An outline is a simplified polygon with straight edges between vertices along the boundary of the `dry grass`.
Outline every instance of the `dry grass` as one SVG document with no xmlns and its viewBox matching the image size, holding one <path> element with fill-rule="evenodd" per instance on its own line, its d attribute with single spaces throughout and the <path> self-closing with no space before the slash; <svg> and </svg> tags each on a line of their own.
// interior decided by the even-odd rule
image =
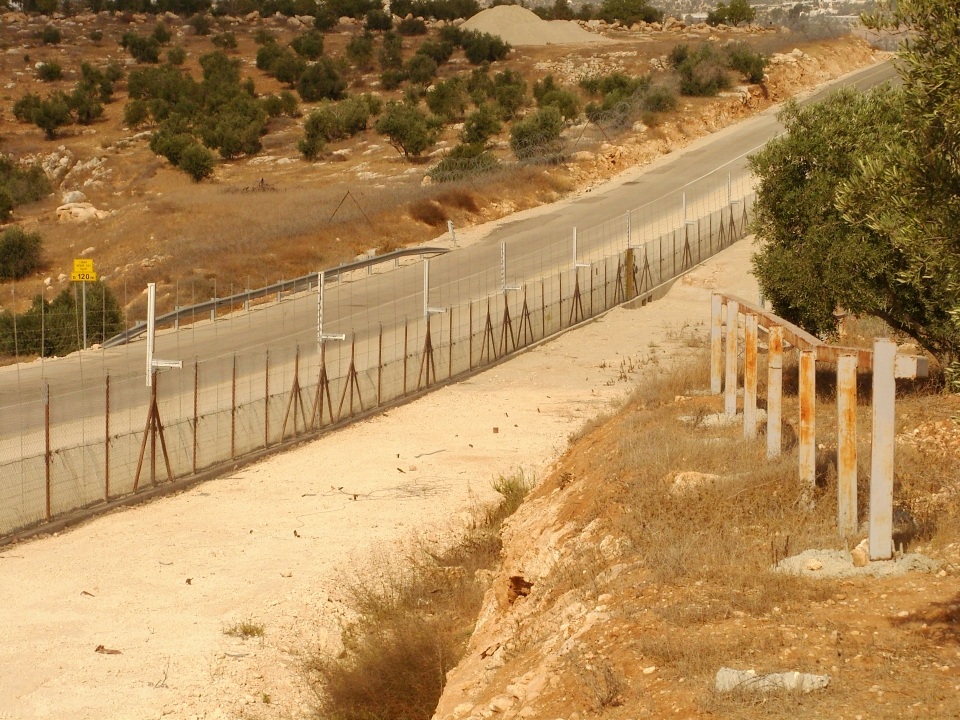
<svg viewBox="0 0 960 720">
<path fill-rule="evenodd" d="M 223 633 L 226 635 L 239 638 L 243 640 L 254 638 L 263 638 L 265 630 L 264 625 L 256 622 L 251 619 L 247 619 L 228 626 L 223 629 Z"/>
<path fill-rule="evenodd" d="M 421 200 L 411 203 L 409 210 L 410 216 L 415 220 L 433 227 L 439 227 L 445 224 L 449 218 L 443 207 L 436 200 Z"/>
<path fill-rule="evenodd" d="M 344 633 L 345 654 L 339 658 L 314 657 L 307 662 L 307 671 L 321 704 L 316 717 L 341 720 L 427 720 L 432 716 L 444 686 L 447 672 L 455 666 L 465 650 L 487 585 L 478 571 L 492 569 L 500 559 L 500 524 L 519 507 L 530 485 L 521 473 L 509 478 L 499 478 L 493 486 L 504 498 L 498 505 L 477 509 L 474 520 L 454 544 L 438 553 L 419 546 L 398 564 L 394 558 L 390 567 L 374 577 L 360 578 L 350 586 L 350 604 L 358 619 Z"/>
</svg>

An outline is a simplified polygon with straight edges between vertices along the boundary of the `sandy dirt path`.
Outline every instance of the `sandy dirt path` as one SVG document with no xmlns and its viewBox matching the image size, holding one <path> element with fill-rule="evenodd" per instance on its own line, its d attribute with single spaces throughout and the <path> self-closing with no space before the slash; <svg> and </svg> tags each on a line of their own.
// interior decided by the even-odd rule
<svg viewBox="0 0 960 720">
<path fill-rule="evenodd" d="M 635 310 L 615 309 L 600 319 L 474 377 L 293 450 L 181 494 L 97 518 L 69 531 L 4 548 L 0 561 L 0 718 L 298 718 L 308 716 L 314 699 L 301 676 L 303 656 L 319 647 L 336 650 L 343 611 L 340 577 L 377 556 L 386 557 L 415 532 L 435 541 L 474 503 L 495 498 L 489 482 L 499 473 L 541 473 L 566 445 L 568 435 L 624 393 L 653 363 L 690 355 L 690 332 L 707 333 L 710 289 L 723 289 L 755 300 L 757 284 L 749 274 L 750 242 L 741 241 L 680 280 L 664 299 Z M 264 625 L 264 638 L 244 641 L 225 635 L 224 628 L 244 618 Z M 94 651 L 100 645 L 117 655 Z"/>
</svg>

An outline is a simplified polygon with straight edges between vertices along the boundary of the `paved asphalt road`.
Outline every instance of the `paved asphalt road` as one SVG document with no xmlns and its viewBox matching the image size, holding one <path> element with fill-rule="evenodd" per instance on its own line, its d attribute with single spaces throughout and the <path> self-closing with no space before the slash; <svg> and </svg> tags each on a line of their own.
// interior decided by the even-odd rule
<svg viewBox="0 0 960 720">
<path fill-rule="evenodd" d="M 746 157 L 783 129 L 770 111 L 741 123 L 668 158 L 635 179 L 605 191 L 587 194 L 534 217 L 505 223 L 477 243 L 431 261 L 430 305 L 449 306 L 500 290 L 500 242 L 507 242 L 508 284 L 550 273 L 572 262 L 572 227 L 582 228 L 578 249 L 583 259 L 623 230 L 626 212 L 630 211 L 635 233 L 646 228 L 651 237 L 668 212 L 678 224 L 681 193 L 686 192 L 692 218 L 707 201 L 724 195 L 727 175 L 742 186 L 748 175 Z M 144 374 L 144 342 L 142 338 L 126 346 L 66 358 L 0 368 L 0 441 L 42 429 L 42 414 L 36 411 L 41 386 L 46 382 L 58 396 L 82 398 L 81 390 L 90 390 L 90 397 L 101 397 L 105 373 L 121 382 Z M 224 321 L 199 323 L 179 331 L 158 334 L 156 357 L 200 361 L 242 350 L 312 343 L 316 332 L 316 298 L 305 295 Z M 419 263 L 328 288 L 325 331 L 362 334 L 381 323 L 386 327 L 423 314 L 423 269 Z M 852 75 L 843 83 L 865 89 L 897 77 L 891 64 L 883 64 Z M 60 406 L 59 421 L 100 414 L 100 403 L 77 402 Z M 143 398 L 132 393 L 113 400 L 116 410 L 143 404 Z M 823 92 L 804 101 L 819 100 Z"/>
</svg>

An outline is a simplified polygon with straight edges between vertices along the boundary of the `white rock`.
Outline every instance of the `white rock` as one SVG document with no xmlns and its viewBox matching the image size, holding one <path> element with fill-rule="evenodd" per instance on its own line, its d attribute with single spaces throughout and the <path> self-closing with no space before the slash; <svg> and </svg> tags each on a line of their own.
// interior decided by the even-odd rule
<svg viewBox="0 0 960 720">
<path fill-rule="evenodd" d="M 83 192 L 75 190 L 63 195 L 62 200 L 63 204 L 87 202 L 87 197 Z"/>
<path fill-rule="evenodd" d="M 85 257 L 91 254 L 95 251 L 95 247 L 91 246 L 86 248 L 80 253 L 80 257 Z"/>
<path fill-rule="evenodd" d="M 798 690 L 806 693 L 813 690 L 826 688 L 830 681 L 830 676 L 795 672 L 775 673 L 764 675 L 757 675 L 754 670 L 742 671 L 730 668 L 722 667 L 717 672 L 715 683 L 717 692 L 729 692 L 735 690 L 745 690 L 759 692 L 767 692 L 785 690 Z"/>
<path fill-rule="evenodd" d="M 85 222 L 93 219 L 98 220 L 108 216 L 109 212 L 96 209 L 90 202 L 82 202 L 80 203 L 67 203 L 58 207 L 56 211 L 58 222 Z"/>
</svg>

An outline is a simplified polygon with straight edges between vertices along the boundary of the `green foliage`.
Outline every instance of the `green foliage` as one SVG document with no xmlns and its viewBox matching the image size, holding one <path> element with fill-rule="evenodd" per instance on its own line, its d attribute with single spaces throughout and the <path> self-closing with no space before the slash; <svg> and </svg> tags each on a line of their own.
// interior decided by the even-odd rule
<svg viewBox="0 0 960 720">
<path fill-rule="evenodd" d="M 70 124 L 73 119 L 71 115 L 68 96 L 60 91 L 52 94 L 45 99 L 36 104 L 32 112 L 31 121 L 45 132 L 47 139 L 55 139 L 60 128 Z"/>
<path fill-rule="evenodd" d="M 426 56 L 432 59 L 438 66 L 447 62 L 452 55 L 455 49 L 455 45 L 451 42 L 447 40 L 431 40 L 429 39 L 424 41 L 420 48 L 417 50 L 417 54 Z"/>
<path fill-rule="evenodd" d="M 267 72 L 280 82 L 293 86 L 297 84 L 301 76 L 307 67 L 306 61 L 294 52 L 288 48 L 283 48 L 272 62 Z"/>
<path fill-rule="evenodd" d="M 13 108 L 14 117 L 20 122 L 33 122 L 33 112 L 40 106 L 41 98 L 38 94 L 28 93 L 15 102 Z"/>
<path fill-rule="evenodd" d="M 472 144 L 462 143 L 452 148 L 428 174 L 435 182 L 455 181 L 480 174 L 494 171 L 500 168 L 500 162 L 492 153 L 485 149 L 484 143 L 476 143 Z"/>
<path fill-rule="evenodd" d="M 748 0 L 732 0 L 728 6 L 720 2 L 715 10 L 709 12 L 706 19 L 707 24 L 715 26 L 721 24 L 736 26 L 744 23 L 748 24 L 753 22 L 756 17 L 756 10 L 751 7 Z"/>
<path fill-rule="evenodd" d="M 470 95 L 472 102 L 478 107 L 486 103 L 488 99 L 493 99 L 495 88 L 493 80 L 489 74 L 489 65 L 485 64 L 480 67 L 473 70 L 467 80 L 467 90 Z"/>
<path fill-rule="evenodd" d="M 172 37 L 171 33 L 163 23 L 157 23 L 154 28 L 153 32 L 151 33 L 151 37 L 155 39 L 160 45 L 164 45 L 170 42 Z"/>
<path fill-rule="evenodd" d="M 214 46 L 226 50 L 232 50 L 237 48 L 238 44 L 235 35 L 231 32 L 223 32 L 212 37 L 211 41 Z"/>
<path fill-rule="evenodd" d="M 5 229 L 0 237 L 0 280 L 19 280 L 37 270 L 41 265 L 42 238 L 39 233 L 27 233 L 19 226 L 13 226 Z M 9 217 L 9 210 L 5 213 Z"/>
<path fill-rule="evenodd" d="M 425 22 L 419 18 L 409 18 L 400 21 L 397 26 L 397 31 L 400 35 L 407 36 L 427 35 L 427 28 Z"/>
<path fill-rule="evenodd" d="M 260 138 L 264 133 L 267 114 L 262 103 L 254 97 L 252 82 L 240 82 L 240 63 L 219 50 L 199 58 L 204 77 L 200 83 L 171 64 L 132 72 L 128 80 L 128 94 L 134 107 L 126 107 L 125 119 L 145 121 L 143 106 L 147 108 L 149 115 L 160 126 L 151 139 L 151 150 L 166 158 L 196 179 L 205 177 L 212 172 L 212 156 L 205 148 L 193 149 L 184 157 L 185 151 L 199 140 L 209 149 L 217 150 L 223 158 L 232 158 L 241 154 L 252 155 L 260 150 Z"/>
<path fill-rule="evenodd" d="M 213 174 L 215 158 L 212 152 L 198 142 L 192 142 L 183 149 L 177 166 L 189 175 L 196 183 Z"/>
<path fill-rule="evenodd" d="M 670 88 L 664 85 L 652 85 L 644 96 L 644 106 L 646 110 L 653 112 L 666 112 L 675 110 L 678 104 L 678 99 L 676 93 Z"/>
<path fill-rule="evenodd" d="M 468 105 L 468 95 L 466 89 L 466 84 L 461 77 L 454 77 L 449 79 L 436 82 L 426 94 L 425 100 L 428 107 L 432 113 L 449 123 L 462 119 Z"/>
<path fill-rule="evenodd" d="M 0 197 L 3 201 L 0 210 L 0 221 L 5 222 L 9 220 L 12 210 L 19 205 L 37 201 L 51 193 L 51 186 L 39 163 L 27 167 L 22 167 L 17 164 L 8 156 L 0 155 Z"/>
<path fill-rule="evenodd" d="M 767 64 L 767 58 L 743 42 L 727 46 L 726 51 L 728 58 L 728 68 L 740 72 L 746 80 L 752 83 L 758 83 L 763 80 L 764 70 Z"/>
<path fill-rule="evenodd" d="M 406 79 L 406 75 L 404 71 L 399 69 L 385 69 L 381 75 L 381 85 L 384 90 L 393 90 L 400 86 Z"/>
<path fill-rule="evenodd" d="M 88 38 L 92 41 L 98 46 L 102 40 L 103 36 L 103 32 L 98 29 L 92 29 L 88 34 Z"/>
<path fill-rule="evenodd" d="M 159 63 L 160 45 L 156 38 L 150 37 L 142 36 L 134 32 L 130 31 L 125 33 L 121 37 L 121 46 L 130 52 L 131 56 L 138 62 L 145 63 Z"/>
<path fill-rule="evenodd" d="M 210 16 L 202 13 L 197 13 L 190 19 L 189 23 L 194 29 L 197 35 L 204 36 L 209 35 L 212 29 L 213 22 Z"/>
<path fill-rule="evenodd" d="M 426 55 L 418 53 L 408 60 L 404 68 L 405 74 L 411 83 L 422 85 L 428 85 L 436 75 L 437 69 L 437 63 L 431 58 Z"/>
<path fill-rule="evenodd" d="M 276 38 L 270 31 L 265 28 L 258 28 L 254 33 L 253 38 L 255 43 L 261 46 L 276 43 Z"/>
<path fill-rule="evenodd" d="M 99 95 L 93 87 L 79 83 L 67 98 L 67 104 L 70 110 L 75 114 L 78 123 L 88 125 L 103 115 L 103 106 L 99 99 Z"/>
<path fill-rule="evenodd" d="M 511 49 L 510 45 L 497 36 L 477 31 L 468 30 L 461 32 L 461 38 L 460 43 L 469 62 L 476 65 L 486 62 L 492 62 L 504 59 Z"/>
<path fill-rule="evenodd" d="M 369 11 L 382 9 L 382 4 L 381 0 L 325 0 L 324 4 L 324 8 L 337 18 L 346 16 L 354 18 L 359 20 L 364 18 Z"/>
<path fill-rule="evenodd" d="M 629 97 L 641 90 L 645 90 L 650 85 L 650 75 L 633 77 L 617 71 L 606 75 L 596 75 L 583 77 L 579 83 L 582 88 L 591 95 L 597 97 L 604 97 L 614 93 L 623 98 Z"/>
<path fill-rule="evenodd" d="M 325 99 L 338 100 L 344 97 L 347 85 L 346 80 L 341 76 L 336 62 L 331 58 L 324 56 L 317 62 L 308 66 L 303 72 L 297 82 L 297 90 L 303 100 L 307 102 L 314 102 Z"/>
<path fill-rule="evenodd" d="M 960 115 L 957 99 L 960 95 L 960 8 L 956 4 L 921 0 L 901 0 L 895 6 L 881 2 L 881 11 L 865 19 L 870 28 L 905 28 L 910 34 L 910 41 L 899 46 L 897 66 L 903 82 L 898 135 L 890 141 L 872 146 L 860 159 L 859 172 L 839 189 L 837 204 L 847 222 L 855 228 L 869 228 L 897 253 L 897 262 L 890 265 L 897 278 L 896 304 L 882 310 L 900 321 L 888 323 L 910 335 L 940 360 L 953 391 L 960 391 L 960 244 L 956 230 L 960 225 Z M 861 274 L 870 269 L 865 263 L 857 269 Z M 917 299 L 912 306 L 908 304 L 909 293 Z M 916 313 L 903 318 L 907 309 Z"/>
<path fill-rule="evenodd" d="M 567 0 L 555 0 L 554 5 L 550 6 L 541 6 L 532 9 L 540 17 L 545 20 L 573 20 L 576 16 L 572 8 Z"/>
<path fill-rule="evenodd" d="M 485 147 L 490 137 L 499 134 L 503 128 L 499 119 L 496 107 L 490 104 L 483 104 L 465 118 L 463 129 L 460 134 L 460 141 L 465 144 Z"/>
<path fill-rule="evenodd" d="M 393 26 L 392 14 L 379 9 L 369 11 L 365 16 L 365 29 L 369 31 L 376 31 L 383 32 L 391 30 Z"/>
<path fill-rule="evenodd" d="M 112 63 L 102 70 L 94 67 L 87 62 L 82 62 L 81 67 L 81 79 L 77 87 L 90 95 L 99 97 L 100 101 L 107 103 L 112 101 L 114 82 L 122 78 L 123 73 L 119 66 Z"/>
<path fill-rule="evenodd" d="M 509 120 L 513 118 L 521 107 L 525 105 L 527 101 L 526 97 L 527 85 L 525 80 L 519 72 L 508 69 L 495 75 L 493 79 L 492 96 L 499 108 L 500 116 L 503 120 Z"/>
<path fill-rule="evenodd" d="M 558 109 L 552 106 L 548 106 L 515 123 L 511 127 L 511 137 L 510 142 L 511 148 L 518 159 L 529 159 L 543 154 L 547 151 L 551 154 L 555 152 L 560 141 L 560 136 L 563 126 L 563 119 Z"/>
<path fill-rule="evenodd" d="M 349 98 L 339 103 L 327 103 L 312 112 L 305 122 L 305 136 L 298 142 L 298 147 L 306 159 L 313 160 L 321 153 L 326 143 L 340 140 L 366 130 L 370 117 L 379 114 L 382 109 L 382 104 L 378 99 L 370 95 Z"/>
<path fill-rule="evenodd" d="M 460 18 L 466 19 L 480 12 L 481 8 L 477 0 L 392 0 L 391 5 L 391 11 L 402 18 L 409 14 L 415 18 L 419 17 L 450 21 Z"/>
<path fill-rule="evenodd" d="M 338 23 L 339 18 L 327 9 L 322 9 L 317 12 L 314 21 L 314 26 L 316 30 L 323 32 L 330 30 L 335 27 Z"/>
<path fill-rule="evenodd" d="M 369 69 L 372 65 L 374 47 L 372 34 L 366 32 L 361 35 L 358 35 L 351 38 L 346 47 L 346 55 L 352 64 L 363 71 Z"/>
<path fill-rule="evenodd" d="M 626 25 L 642 22 L 652 23 L 663 21 L 663 12 L 649 5 L 646 0 L 604 0 L 595 16 L 609 23 L 619 21 Z"/>
<path fill-rule="evenodd" d="M 134 100 L 127 103 L 124 109 L 124 122 L 129 128 L 134 128 L 146 122 L 150 116 L 150 109 L 148 103 L 142 100 Z"/>
<path fill-rule="evenodd" d="M 167 61 L 172 65 L 177 66 L 182 65 L 186 58 L 186 52 L 184 48 L 180 46 L 176 46 L 167 51 Z"/>
<path fill-rule="evenodd" d="M 50 61 L 42 64 L 37 70 L 37 76 L 41 81 L 50 82 L 62 79 L 63 75 L 61 66 L 58 63 Z"/>
<path fill-rule="evenodd" d="M 36 296 L 30 308 L 16 316 L 16 346 L 14 342 L 13 314 L 8 311 L 0 312 L 0 352 L 13 356 L 15 352 L 22 355 L 33 354 L 49 357 L 66 355 L 79 349 L 82 341 L 82 331 L 83 315 L 78 284 L 72 283 L 60 292 L 52 302 L 46 303 L 41 295 Z M 89 344 L 98 344 L 122 331 L 124 325 L 122 312 L 115 296 L 103 282 L 86 283 L 87 340 Z"/>
<path fill-rule="evenodd" d="M 390 102 L 374 126 L 378 133 L 386 136 L 391 144 L 407 158 L 419 156 L 423 151 L 435 143 L 439 132 L 440 123 L 429 117 L 418 108 L 407 103 Z"/>
<path fill-rule="evenodd" d="M 680 77 L 680 90 L 682 94 L 692 96 L 714 96 L 721 90 L 729 88 L 731 83 L 728 71 L 728 57 L 719 53 L 711 44 L 705 43 L 694 50 L 685 45 L 675 46 L 668 57 L 670 63 L 677 71 Z"/>
<path fill-rule="evenodd" d="M 558 86 L 552 74 L 548 74 L 543 80 L 534 83 L 533 94 L 539 108 L 553 106 L 558 109 L 565 120 L 574 120 L 580 113 L 580 101 L 577 95 L 569 89 Z"/>
<path fill-rule="evenodd" d="M 314 30 L 300 35 L 293 39 L 290 43 L 290 47 L 299 55 L 310 60 L 316 60 L 324 53 L 324 40 L 323 35 Z"/>
<path fill-rule="evenodd" d="M 44 45 L 56 45 L 61 43 L 62 39 L 61 31 L 57 28 L 51 25 L 46 25 L 40 33 L 40 38 Z"/>
<path fill-rule="evenodd" d="M 298 117 L 300 113 L 299 105 L 296 98 L 291 92 L 285 90 L 277 95 L 271 95 L 262 99 L 264 109 L 269 117 L 277 117 L 284 115 L 291 117 Z"/>
<path fill-rule="evenodd" d="M 383 42 L 379 52 L 378 58 L 382 70 L 401 68 L 403 64 L 402 55 L 402 40 L 400 36 L 392 32 L 386 32 L 383 37 Z"/>
</svg>

